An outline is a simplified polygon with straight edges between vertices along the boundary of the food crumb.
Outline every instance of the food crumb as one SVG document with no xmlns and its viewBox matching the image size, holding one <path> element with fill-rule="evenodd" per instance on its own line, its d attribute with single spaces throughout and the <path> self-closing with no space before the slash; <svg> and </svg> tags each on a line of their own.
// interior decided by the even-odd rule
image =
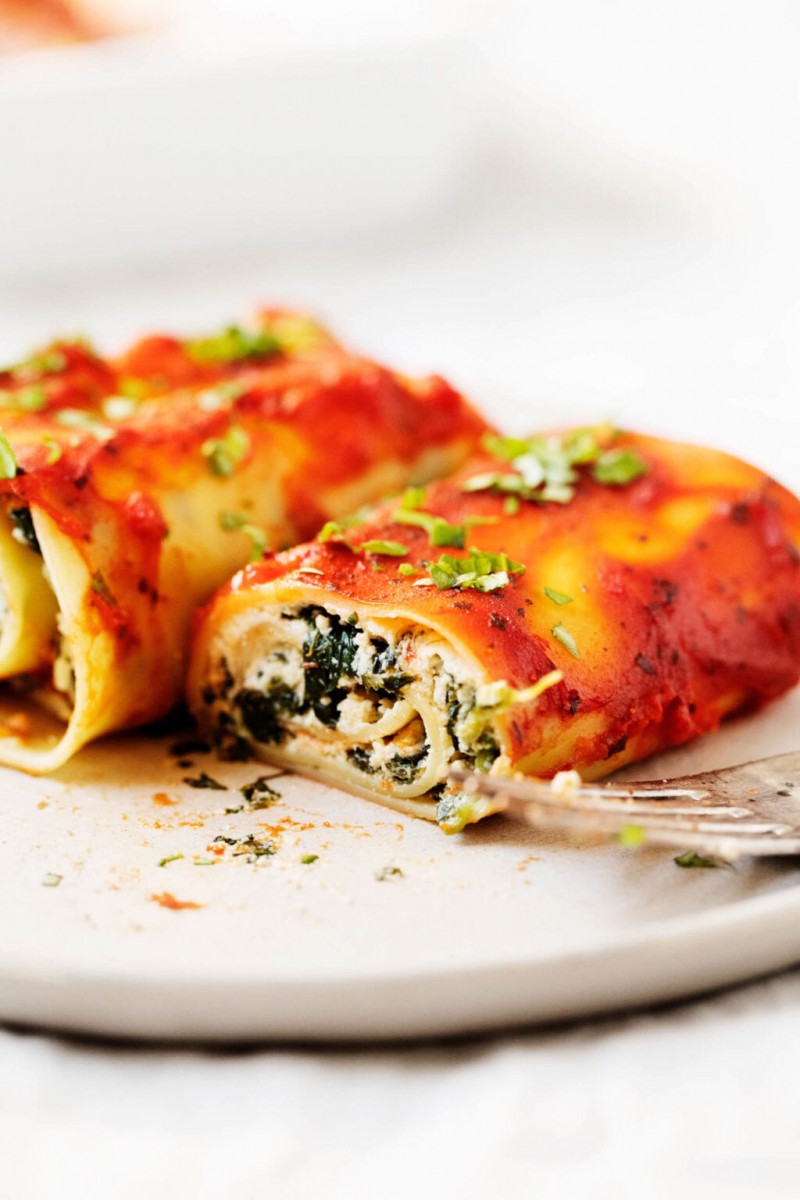
<svg viewBox="0 0 800 1200">
<path fill-rule="evenodd" d="M 382 881 L 390 878 L 403 877 L 403 871 L 398 867 L 392 864 L 385 866 L 375 873 L 375 879 L 378 881 Z"/>
<path fill-rule="evenodd" d="M 161 893 L 152 894 L 149 899 L 161 907 L 175 911 L 186 909 L 199 909 L 204 906 L 194 901 L 186 901 L 177 899 L 172 893 L 166 891 Z"/>
<path fill-rule="evenodd" d="M 164 792 L 157 792 L 153 794 L 152 799 L 155 804 L 161 806 L 172 806 L 178 802 L 172 799 Z"/>
</svg>

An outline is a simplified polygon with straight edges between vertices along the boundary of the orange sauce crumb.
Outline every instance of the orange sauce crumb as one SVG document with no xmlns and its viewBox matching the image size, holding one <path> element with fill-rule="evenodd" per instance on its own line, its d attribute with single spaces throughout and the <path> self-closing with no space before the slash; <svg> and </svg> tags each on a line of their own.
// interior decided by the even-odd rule
<svg viewBox="0 0 800 1200">
<path fill-rule="evenodd" d="M 198 909 L 204 906 L 196 902 L 178 900 L 171 892 L 164 892 L 151 895 L 150 899 L 164 908 L 172 910 Z"/>
<path fill-rule="evenodd" d="M 517 871 L 524 871 L 530 863 L 534 862 L 541 861 L 541 856 L 530 854 L 518 862 L 517 867 Z"/>
<path fill-rule="evenodd" d="M 46 808 L 49 806 L 49 802 L 42 800 L 37 804 L 37 808 L 41 810 Z"/>
<path fill-rule="evenodd" d="M 171 806 L 176 804 L 177 802 L 169 797 L 165 792 L 157 792 L 153 794 L 152 799 L 155 804 L 161 806 Z"/>
</svg>

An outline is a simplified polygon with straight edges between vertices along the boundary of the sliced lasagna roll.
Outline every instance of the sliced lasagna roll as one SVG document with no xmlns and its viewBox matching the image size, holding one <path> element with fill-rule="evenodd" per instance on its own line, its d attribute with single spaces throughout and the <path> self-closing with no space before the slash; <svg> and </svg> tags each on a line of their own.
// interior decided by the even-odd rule
<svg viewBox="0 0 800 1200">
<path fill-rule="evenodd" d="M 346 351 L 316 324 L 294 314 L 267 312 L 253 325 L 198 339 L 150 338 L 107 364 L 86 348 L 57 345 L 0 376 L 0 426 L 0 639 L 0 762 L 33 771 L 53 770 L 82 745 L 105 732 L 146 722 L 166 713 L 182 695 L 189 619 L 193 609 L 246 561 L 312 535 L 322 522 L 403 486 L 451 470 L 473 450 L 486 425 L 460 396 L 438 377 L 414 381 Z"/>
<path fill-rule="evenodd" d="M 488 451 L 448 479 L 378 507 L 362 523 L 327 526 L 316 541 L 247 567 L 208 604 L 198 621 L 189 678 L 189 705 L 222 747 L 241 749 L 455 829 L 486 811 L 444 784 L 451 763 L 498 773 L 522 772 L 544 777 L 574 767 L 589 780 L 714 728 L 728 714 L 761 704 L 790 688 L 800 675 L 800 502 L 755 468 L 722 453 L 602 428 L 527 439 L 488 438 Z"/>
</svg>

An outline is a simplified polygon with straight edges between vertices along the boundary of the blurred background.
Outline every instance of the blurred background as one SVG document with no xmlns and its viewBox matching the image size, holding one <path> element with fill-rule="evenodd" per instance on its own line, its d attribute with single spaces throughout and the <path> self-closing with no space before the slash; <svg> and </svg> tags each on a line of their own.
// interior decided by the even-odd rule
<svg viewBox="0 0 800 1200">
<path fill-rule="evenodd" d="M 263 302 L 312 308 L 353 345 L 409 371 L 439 371 L 463 386 L 509 429 L 600 417 L 732 448 L 800 485 L 800 263 L 798 137 L 800 126 L 800 9 L 788 0 L 677 0 L 657 7 L 628 0 L 564 0 L 558 5 L 518 0 L 211 0 L 0 0 L 0 357 L 13 359 L 54 334 L 87 333 L 110 350 L 144 330 L 212 328 Z"/>
</svg>

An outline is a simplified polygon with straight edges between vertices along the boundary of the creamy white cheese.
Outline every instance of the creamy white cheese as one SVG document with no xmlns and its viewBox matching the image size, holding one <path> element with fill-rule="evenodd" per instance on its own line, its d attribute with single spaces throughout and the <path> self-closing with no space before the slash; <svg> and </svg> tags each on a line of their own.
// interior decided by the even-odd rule
<svg viewBox="0 0 800 1200">
<path fill-rule="evenodd" d="M 465 716 L 472 711 L 479 680 L 450 646 L 436 633 L 400 619 L 363 617 L 347 633 L 348 670 L 328 688 L 337 693 L 333 721 L 326 707 L 321 718 L 307 694 L 306 680 L 315 668 L 313 654 L 314 629 L 324 639 L 342 634 L 341 623 L 351 624 L 352 614 L 322 613 L 299 615 L 299 609 L 244 612 L 225 633 L 225 669 L 229 675 L 224 697 L 216 702 L 217 708 L 234 718 L 237 735 L 253 740 L 238 698 L 244 689 L 272 704 L 270 738 L 255 747 L 264 756 L 320 765 L 365 787 L 390 787 L 393 793 L 419 795 L 443 780 L 449 764 L 470 749 L 459 741 L 458 733 Z"/>
</svg>

